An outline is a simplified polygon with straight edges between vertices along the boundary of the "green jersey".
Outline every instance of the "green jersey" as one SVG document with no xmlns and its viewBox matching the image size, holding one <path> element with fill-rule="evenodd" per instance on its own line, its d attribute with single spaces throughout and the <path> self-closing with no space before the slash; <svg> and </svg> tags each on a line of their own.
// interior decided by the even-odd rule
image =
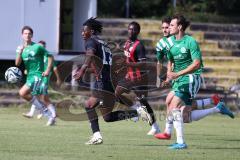
<svg viewBox="0 0 240 160">
<path fill-rule="evenodd" d="M 23 53 L 22 51 L 21 57 L 24 63 L 25 67 L 27 71 L 27 76 L 36 75 L 37 75 L 41 76 L 42 72 L 46 71 L 44 70 L 44 57 L 49 57 L 50 55 L 48 51 L 43 47 L 40 45 L 36 43 L 32 42 L 31 44 L 24 48 Z"/>
<path fill-rule="evenodd" d="M 46 70 L 48 65 L 48 57 L 45 56 L 44 59 L 44 70 Z M 53 60 L 53 64 L 51 72 L 53 71 L 53 68 L 54 70 L 57 66 L 57 63 L 54 61 Z"/>
<path fill-rule="evenodd" d="M 175 36 L 172 36 L 167 39 L 168 43 L 167 46 L 169 46 L 169 51 L 167 55 L 169 60 L 174 63 L 174 67 L 173 70 L 174 72 L 178 72 L 185 69 L 190 65 L 192 64 L 195 59 L 196 59 L 200 60 L 201 64 L 201 68 L 198 68 L 200 69 L 194 71 L 193 74 L 201 74 L 202 72 L 203 65 L 202 60 L 202 55 L 198 44 L 194 38 L 188 35 L 185 35 L 182 39 L 178 40 L 175 39 Z"/>
<path fill-rule="evenodd" d="M 162 38 L 157 42 L 156 47 L 156 56 L 158 61 L 161 61 L 162 60 L 164 56 L 166 56 L 168 52 L 167 41 L 167 37 L 164 37 Z"/>
<path fill-rule="evenodd" d="M 32 95 L 35 95 L 42 94 L 41 91 L 44 86 L 42 86 L 42 74 L 45 70 L 44 65 L 44 57 L 49 57 L 50 55 L 48 51 L 43 47 L 40 45 L 33 42 L 31 44 L 24 48 L 23 53 L 22 51 L 21 57 L 24 63 L 25 67 L 25 68 L 27 71 L 27 77 L 26 82 L 25 84 L 31 89 L 32 93 Z M 18 55 L 19 52 L 19 48 L 16 51 Z"/>
</svg>

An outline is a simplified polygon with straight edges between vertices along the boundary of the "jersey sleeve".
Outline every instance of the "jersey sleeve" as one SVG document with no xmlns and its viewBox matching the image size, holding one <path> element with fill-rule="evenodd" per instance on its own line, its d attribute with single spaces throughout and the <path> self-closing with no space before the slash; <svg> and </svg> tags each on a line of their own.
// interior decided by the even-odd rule
<svg viewBox="0 0 240 160">
<path fill-rule="evenodd" d="M 140 61 L 142 60 L 146 60 L 146 51 L 144 45 L 140 42 L 138 46 L 137 47 L 135 52 L 136 52 L 135 56 L 137 56 L 135 58 Z"/>
<path fill-rule="evenodd" d="M 168 59 L 169 60 L 173 62 L 173 57 L 170 51 L 166 54 Z"/>
<path fill-rule="evenodd" d="M 53 56 L 49 53 L 50 52 L 46 50 L 43 46 L 39 45 L 41 51 L 45 58 L 46 57 L 50 57 Z"/>
<path fill-rule="evenodd" d="M 167 55 L 168 51 L 168 47 L 167 38 L 165 37 L 163 38 L 162 38 L 157 42 L 156 47 L 156 56 L 158 61 L 160 61 L 165 57 L 163 56 Z"/>
<path fill-rule="evenodd" d="M 97 50 L 97 44 L 95 40 L 94 39 L 90 39 L 86 41 L 85 45 L 85 49 L 86 51 L 89 50 L 93 50 L 95 53 Z"/>
<path fill-rule="evenodd" d="M 196 41 L 196 40 L 193 39 L 190 43 L 190 46 L 189 47 L 192 59 L 193 60 L 197 59 L 201 60 L 202 59 L 202 55 L 198 44 Z"/>
<path fill-rule="evenodd" d="M 163 59 L 164 55 L 164 48 L 161 46 L 160 41 L 156 44 L 156 57 L 158 61 L 161 61 Z"/>
</svg>

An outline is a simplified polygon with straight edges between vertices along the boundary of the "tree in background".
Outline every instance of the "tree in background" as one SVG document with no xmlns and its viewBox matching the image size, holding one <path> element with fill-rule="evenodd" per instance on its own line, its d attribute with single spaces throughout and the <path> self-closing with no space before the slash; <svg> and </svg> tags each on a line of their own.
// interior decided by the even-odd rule
<svg viewBox="0 0 240 160">
<path fill-rule="evenodd" d="M 162 16 L 171 15 L 177 12 L 181 12 L 188 16 L 191 20 L 198 21 L 210 21 L 212 22 L 217 21 L 221 21 L 225 22 L 235 18 L 236 22 L 240 22 L 240 17 L 239 19 L 240 14 L 239 10 L 240 6 L 240 0 L 228 0 L 230 1 L 222 0 L 150 0 L 129 0 L 130 6 L 130 17 L 135 18 L 151 18 L 158 19 L 164 17 Z M 98 0 L 98 15 L 101 17 L 112 17 L 125 18 L 126 12 L 126 0 Z M 176 7 L 172 4 L 176 1 Z"/>
</svg>

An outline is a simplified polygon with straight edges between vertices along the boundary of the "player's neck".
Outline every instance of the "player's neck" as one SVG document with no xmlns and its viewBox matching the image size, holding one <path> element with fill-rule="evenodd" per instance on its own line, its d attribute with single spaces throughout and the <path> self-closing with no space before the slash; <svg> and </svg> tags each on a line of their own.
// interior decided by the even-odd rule
<svg viewBox="0 0 240 160">
<path fill-rule="evenodd" d="M 184 32 L 179 32 L 179 33 L 175 35 L 176 40 L 179 40 L 183 38 L 185 34 Z"/>
<path fill-rule="evenodd" d="M 24 46 L 27 46 L 31 44 L 33 42 L 31 41 L 25 41 L 24 44 Z"/>
<path fill-rule="evenodd" d="M 131 37 L 130 36 L 129 41 L 134 42 L 137 40 L 137 37 Z"/>
</svg>

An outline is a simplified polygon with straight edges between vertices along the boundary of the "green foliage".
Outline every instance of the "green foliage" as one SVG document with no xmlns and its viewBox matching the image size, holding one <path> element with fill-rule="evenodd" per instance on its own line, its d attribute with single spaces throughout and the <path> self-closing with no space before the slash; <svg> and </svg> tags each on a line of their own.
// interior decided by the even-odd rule
<svg viewBox="0 0 240 160">
<path fill-rule="evenodd" d="M 130 0 L 130 17 L 135 18 L 154 18 L 158 19 L 164 16 L 168 15 L 172 15 L 175 13 L 183 13 L 184 15 L 192 17 L 193 20 L 206 22 L 210 21 L 215 22 L 225 22 L 225 19 L 230 22 L 234 22 L 239 23 L 239 19 L 240 11 L 239 13 L 240 4 L 240 0 L 232 0 L 228 1 L 224 0 L 177 0 L 177 4 L 175 9 L 173 6 L 172 0 Z M 101 17 L 125 17 L 125 13 L 126 9 L 125 4 L 126 0 L 98 0 L 98 15 Z"/>
</svg>

